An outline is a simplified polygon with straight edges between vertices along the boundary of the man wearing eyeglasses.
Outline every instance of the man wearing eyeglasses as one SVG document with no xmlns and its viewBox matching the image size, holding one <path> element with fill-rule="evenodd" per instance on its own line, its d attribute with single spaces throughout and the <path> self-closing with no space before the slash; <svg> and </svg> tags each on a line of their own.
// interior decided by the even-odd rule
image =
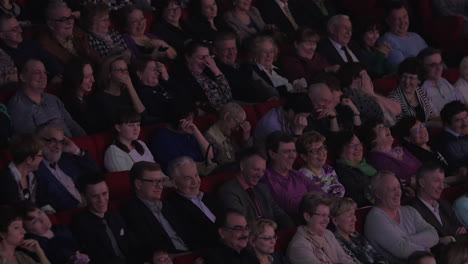
<svg viewBox="0 0 468 264">
<path fill-rule="evenodd" d="M 249 251 L 246 248 L 248 244 L 250 233 L 250 228 L 244 215 L 240 211 L 233 209 L 227 209 L 217 220 L 218 232 L 220 239 L 220 244 L 214 249 L 209 251 L 208 255 L 205 260 L 205 264 L 242 264 L 259 263 L 255 256 Z"/>
<path fill-rule="evenodd" d="M 87 174 L 99 172 L 99 167 L 88 152 L 77 147 L 75 143 L 65 136 L 62 129 L 52 123 L 39 127 L 37 133 L 39 138 L 43 141 L 44 145 L 43 151 L 44 157 L 37 172 L 38 184 L 38 195 L 42 201 L 46 201 L 58 212 L 76 208 L 83 204 L 82 199 L 77 187 L 79 180 Z"/>
<path fill-rule="evenodd" d="M 41 33 L 38 37 L 38 41 L 42 48 L 53 56 L 63 65 L 68 63 L 75 58 L 86 58 L 97 64 L 100 60 L 96 52 L 90 48 L 87 34 L 78 27 L 74 25 L 75 19 L 70 8 L 69 8 L 65 2 L 59 1 L 51 1 L 47 7 L 45 13 L 47 21 L 47 31 Z"/>
<path fill-rule="evenodd" d="M 151 259 L 152 253 L 157 249 L 166 249 L 171 253 L 187 251 L 190 249 L 180 235 L 184 229 L 179 221 L 177 221 L 177 215 L 166 201 L 161 201 L 164 177 L 158 164 L 152 162 L 142 161 L 134 164 L 130 171 L 130 180 L 136 196 L 125 205 L 122 210 L 122 214 L 128 225 L 129 230 L 133 232 L 138 242 L 136 254 L 142 262 Z"/>
</svg>

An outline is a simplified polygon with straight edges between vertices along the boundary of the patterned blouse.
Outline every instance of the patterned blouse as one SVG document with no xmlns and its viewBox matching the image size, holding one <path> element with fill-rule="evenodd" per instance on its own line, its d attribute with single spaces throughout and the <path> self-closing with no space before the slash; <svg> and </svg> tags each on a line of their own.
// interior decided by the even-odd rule
<svg viewBox="0 0 468 264">
<path fill-rule="evenodd" d="M 192 72 L 193 75 L 199 85 L 200 85 L 212 107 L 219 111 L 222 106 L 228 102 L 232 101 L 232 96 L 231 89 L 227 80 L 223 74 L 217 76 L 213 79 L 204 74 L 198 74 Z"/>
<path fill-rule="evenodd" d="M 309 178 L 316 182 L 322 189 L 326 193 L 330 195 L 339 197 L 343 197 L 345 193 L 345 189 L 343 185 L 338 181 L 338 178 L 334 168 L 326 164 L 322 167 L 322 175 L 317 175 L 313 172 L 305 167 L 301 168 L 299 171 Z"/>
<path fill-rule="evenodd" d="M 399 86 L 387 96 L 396 100 L 401 106 L 401 114 L 396 119 L 400 119 L 406 116 L 412 116 L 417 117 L 417 110 L 413 108 L 408 100 L 404 94 L 403 89 Z M 420 86 L 418 86 L 415 91 L 419 104 L 423 111 L 425 116 L 423 121 L 429 120 L 435 116 L 434 110 L 427 93 L 425 89 Z"/>
<path fill-rule="evenodd" d="M 89 32 L 89 38 L 90 46 L 97 52 L 100 57 L 106 57 L 111 54 L 115 52 L 120 52 L 128 48 L 127 47 L 120 33 L 114 29 L 109 29 L 109 30 L 105 37 L 100 34 L 93 32 Z"/>
<path fill-rule="evenodd" d="M 388 263 L 384 256 L 377 252 L 370 244 L 365 237 L 360 234 L 356 232 L 350 234 L 351 241 L 347 240 L 337 233 L 335 232 L 334 234 L 337 240 L 344 250 L 347 255 L 356 260 L 357 259 L 356 263 L 371 264 L 379 262 L 380 263 Z"/>
</svg>

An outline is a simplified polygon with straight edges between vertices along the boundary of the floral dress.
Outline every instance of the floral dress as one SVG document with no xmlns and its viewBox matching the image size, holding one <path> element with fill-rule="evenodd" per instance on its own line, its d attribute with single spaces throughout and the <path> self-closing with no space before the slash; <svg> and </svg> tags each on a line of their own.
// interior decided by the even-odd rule
<svg viewBox="0 0 468 264">
<path fill-rule="evenodd" d="M 326 164 L 322 167 L 322 175 L 317 175 L 308 169 L 304 167 L 299 170 L 302 173 L 307 177 L 315 181 L 320 186 L 324 193 L 334 196 L 343 197 L 345 193 L 345 189 L 343 185 L 338 181 L 338 178 L 334 168 Z"/>
</svg>

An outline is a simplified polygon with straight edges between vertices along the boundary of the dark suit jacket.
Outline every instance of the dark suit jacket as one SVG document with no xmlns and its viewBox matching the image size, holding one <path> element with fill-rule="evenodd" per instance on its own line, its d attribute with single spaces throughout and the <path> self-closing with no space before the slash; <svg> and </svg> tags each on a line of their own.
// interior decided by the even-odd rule
<svg viewBox="0 0 468 264">
<path fill-rule="evenodd" d="M 143 259 L 150 259 L 155 249 L 162 249 L 171 252 L 177 252 L 170 238 L 150 209 L 139 198 L 135 197 L 130 200 L 122 209 L 121 212 L 127 224 L 130 231 L 134 234 L 135 238 L 138 242 L 136 246 L 135 255 Z M 185 241 L 181 234 L 180 230 L 184 230 L 179 224 L 172 221 L 175 217 L 174 213 L 166 202 L 163 201 L 162 212 L 164 216 L 170 223 L 173 228 L 181 238 Z"/>
<path fill-rule="evenodd" d="M 446 159 L 448 163 L 449 167 L 453 169 L 468 165 L 468 135 L 461 138 L 457 138 L 452 134 L 444 130 L 444 131 L 440 133 L 437 142 L 438 148 L 442 154 Z"/>
<path fill-rule="evenodd" d="M 259 3 L 258 8 L 262 16 L 262 17 L 266 24 L 273 24 L 282 32 L 288 35 L 292 35 L 295 31 L 294 27 L 286 16 L 283 12 L 280 6 L 273 0 L 264 0 Z M 293 17 L 297 24 L 299 24 L 298 17 L 295 13 L 294 2 L 292 1 L 288 1 L 288 7 Z"/>
<path fill-rule="evenodd" d="M 439 214 L 441 218 L 443 224 L 442 226 L 437 219 L 427 206 L 417 197 L 411 201 L 410 204 L 413 207 L 420 213 L 424 220 L 433 226 L 437 230 L 439 237 L 450 236 L 455 236 L 456 229 L 463 226 L 458 220 L 458 219 L 448 202 L 444 200 L 436 200 L 439 204 Z"/>
<path fill-rule="evenodd" d="M 222 202 L 224 207 L 236 209 L 244 213 L 249 222 L 256 219 L 257 215 L 254 203 L 251 200 L 247 192 L 235 177 L 223 184 L 219 190 L 218 195 Z M 263 213 L 264 218 L 276 221 L 280 229 L 287 228 L 294 226 L 293 220 L 280 208 L 274 200 L 267 186 L 259 182 L 254 188 L 255 195 L 257 202 Z"/>
<path fill-rule="evenodd" d="M 294 7 L 296 16 L 299 21 L 295 21 L 302 26 L 306 26 L 314 29 L 318 31 L 322 35 L 326 35 L 327 31 L 327 27 L 326 26 L 329 18 L 336 14 L 336 5 L 333 0 L 325 0 L 324 2 L 326 7 L 328 11 L 328 16 L 324 16 L 320 10 L 320 9 L 313 1 L 309 0 L 297 0 Z"/>
<path fill-rule="evenodd" d="M 273 96 L 277 96 L 279 94 L 282 98 L 288 93 L 285 85 L 274 87 L 273 83 L 266 73 L 262 70 L 255 64 L 245 65 L 246 68 L 252 72 L 253 83 L 255 87 L 255 91 L 253 91 L 252 96 L 257 99 L 256 102 L 263 102 Z M 284 77 L 286 75 L 278 68 L 273 70 L 279 75 Z"/>
<path fill-rule="evenodd" d="M 331 42 L 329 38 L 324 38 L 324 39 L 320 41 L 317 47 L 317 52 L 324 57 L 325 57 L 330 64 L 333 65 L 337 64 L 342 65 L 346 63 L 342 58 L 340 54 L 336 49 Z M 361 63 L 364 63 L 362 54 L 358 45 L 358 44 L 351 40 L 348 45 L 348 47 L 353 53 L 356 57 Z"/>
<path fill-rule="evenodd" d="M 86 210 L 75 218 L 72 224 L 72 230 L 82 250 L 82 253 L 88 254 L 93 264 L 99 264 L 134 263 L 128 258 L 129 247 L 130 249 L 129 235 L 127 231 L 125 223 L 120 215 L 115 212 L 107 212 L 104 217 L 113 233 L 121 252 L 127 256 L 127 261 L 125 261 L 121 258 L 116 256 L 114 252 L 110 241 L 105 230 L 105 226 L 103 223 L 101 218 Z"/>
<path fill-rule="evenodd" d="M 260 263 L 254 254 L 250 250 L 244 249 L 239 253 L 227 246 L 223 244 L 219 244 L 219 246 L 211 249 L 208 253 L 205 259 L 205 264 L 258 264 Z"/>
<path fill-rule="evenodd" d="M 38 183 L 38 199 L 45 204 L 49 204 L 58 212 L 63 211 L 77 207 L 79 203 L 58 180 L 42 161 L 37 172 L 36 172 Z M 76 187 L 80 177 L 84 176 L 91 173 L 99 172 L 100 170 L 98 166 L 89 153 L 85 152 L 85 156 L 78 157 L 68 153 L 63 153 L 57 165 L 62 171 L 72 179 Z"/>
<path fill-rule="evenodd" d="M 0 172 L 0 205 L 12 204 L 21 201 L 18 184 L 15 179 L 13 174 L 7 166 L 3 171 Z M 40 203 L 41 202 L 36 201 L 37 177 L 35 177 L 33 181 L 33 186 L 30 185 L 31 201 Z M 42 203 L 37 205 L 42 206 Z"/>
<path fill-rule="evenodd" d="M 217 239 L 217 229 L 214 223 L 192 202 L 177 192 L 173 192 L 167 200 L 172 209 L 177 213 L 177 219 L 172 220 L 181 222 L 181 226 L 185 228 L 182 235 L 186 240 L 185 242 L 188 244 L 190 249 L 206 248 L 213 246 Z M 204 193 L 202 201 L 210 210 L 215 216 L 219 214 L 219 206 L 218 202 L 214 196 L 208 193 Z"/>
</svg>

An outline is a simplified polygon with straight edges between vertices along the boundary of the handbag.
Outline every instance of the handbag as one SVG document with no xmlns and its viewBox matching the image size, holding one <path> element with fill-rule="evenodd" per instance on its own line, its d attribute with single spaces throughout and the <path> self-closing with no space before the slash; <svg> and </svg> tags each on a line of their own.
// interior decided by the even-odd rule
<svg viewBox="0 0 468 264">
<path fill-rule="evenodd" d="M 208 157 L 209 151 L 214 148 L 213 144 L 209 144 L 209 145 L 206 150 L 204 158 L 206 159 L 202 162 L 196 162 L 198 172 L 200 176 L 206 176 L 212 173 L 218 166 L 218 164 L 214 162 L 210 159 Z"/>
</svg>

